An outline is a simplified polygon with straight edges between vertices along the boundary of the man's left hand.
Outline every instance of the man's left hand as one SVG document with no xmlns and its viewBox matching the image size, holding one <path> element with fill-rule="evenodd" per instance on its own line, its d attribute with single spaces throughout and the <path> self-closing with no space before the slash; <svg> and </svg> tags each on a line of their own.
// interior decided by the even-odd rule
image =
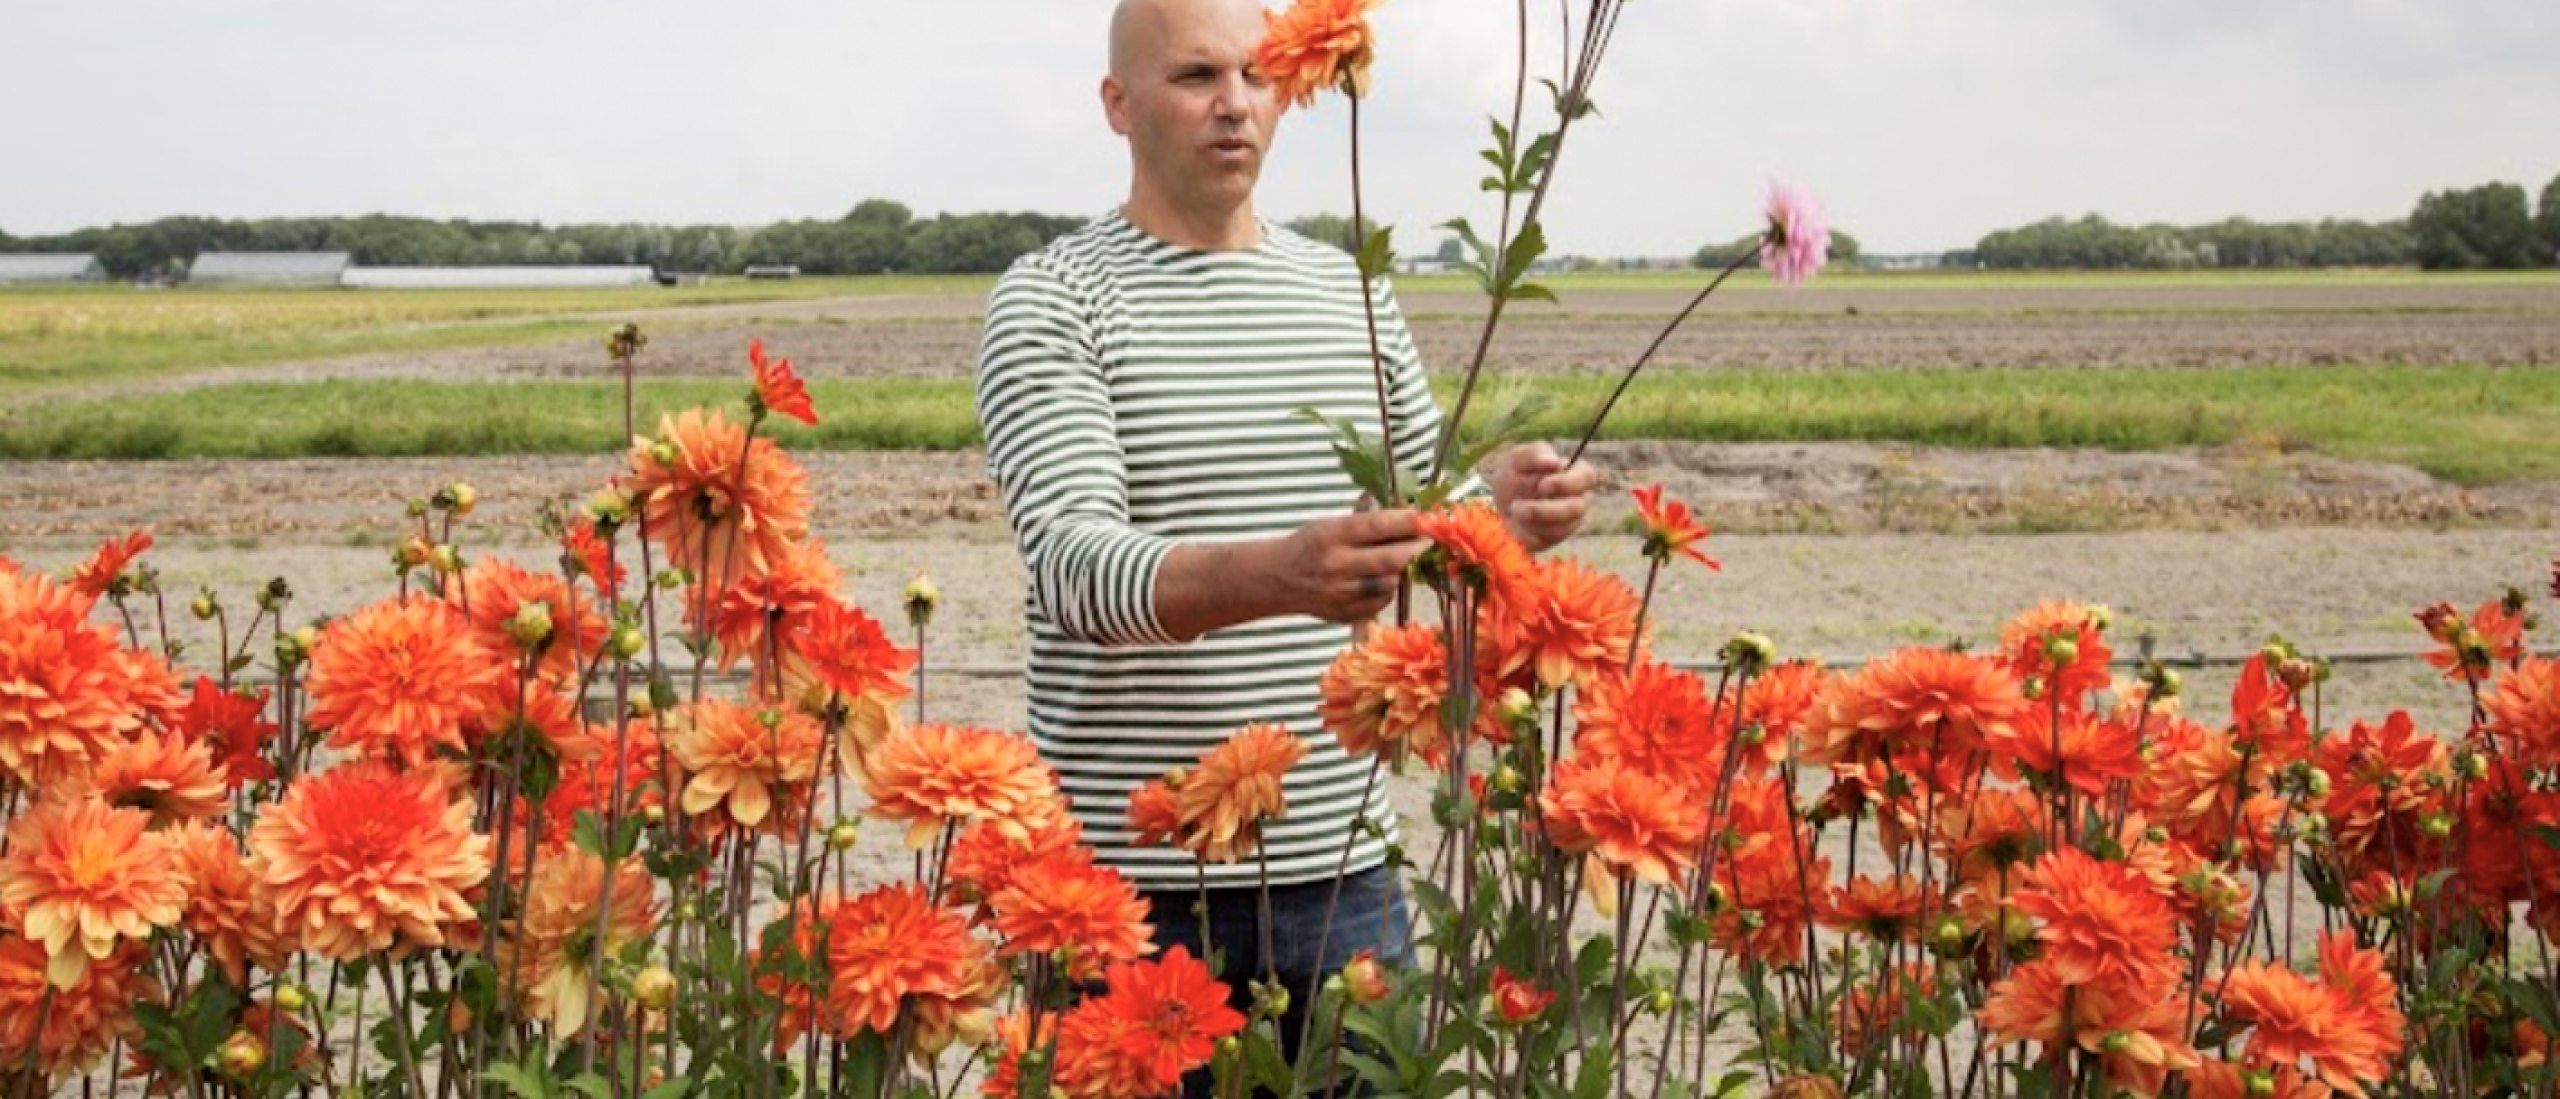
<svg viewBox="0 0 2560 1099">
<path fill-rule="evenodd" d="M 1569 468 L 1553 447 L 1543 442 L 1512 447 L 1497 458 L 1489 475 L 1497 509 L 1514 535 L 1533 553 L 1541 552 L 1565 540 L 1578 530 L 1588 514 L 1590 493 L 1600 484 L 1603 475 L 1595 466 L 1578 461 Z"/>
</svg>

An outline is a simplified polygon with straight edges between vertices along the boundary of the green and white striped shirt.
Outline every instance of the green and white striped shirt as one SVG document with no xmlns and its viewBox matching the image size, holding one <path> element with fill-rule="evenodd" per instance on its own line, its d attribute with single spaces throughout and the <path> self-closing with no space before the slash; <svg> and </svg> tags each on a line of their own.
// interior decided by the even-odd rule
<svg viewBox="0 0 2560 1099">
<path fill-rule="evenodd" d="M 1159 242 L 1115 212 L 1015 262 L 990 297 L 976 396 L 992 469 L 1029 574 L 1029 735 L 1054 767 L 1099 858 L 1145 888 L 1191 888 L 1196 880 L 1186 852 L 1132 847 L 1124 809 L 1134 787 L 1195 760 L 1249 722 L 1281 723 L 1310 742 L 1310 753 L 1286 778 L 1287 815 L 1264 829 L 1272 882 L 1318 881 L 1333 873 L 1371 765 L 1342 752 L 1317 718 L 1318 681 L 1348 640 L 1347 628 L 1308 617 L 1266 618 L 1178 645 L 1161 628 L 1153 602 L 1157 569 L 1176 541 L 1228 542 L 1282 535 L 1311 520 L 1348 513 L 1357 495 L 1318 427 L 1292 415 L 1309 406 L 1377 433 L 1377 399 L 1357 265 L 1341 250 L 1267 224 L 1254 250 L 1205 252 Z M 1376 301 L 1380 351 L 1389 363 L 1398 455 L 1408 467 L 1425 468 L 1441 422 L 1402 315 L 1382 285 Z M 1251 861 L 1208 870 L 1212 887 L 1254 883 Z M 1382 841 L 1364 836 L 1351 854 L 1352 870 L 1383 861 Z M 1364 811 L 1394 834 L 1383 781 L 1369 795 Z"/>
</svg>

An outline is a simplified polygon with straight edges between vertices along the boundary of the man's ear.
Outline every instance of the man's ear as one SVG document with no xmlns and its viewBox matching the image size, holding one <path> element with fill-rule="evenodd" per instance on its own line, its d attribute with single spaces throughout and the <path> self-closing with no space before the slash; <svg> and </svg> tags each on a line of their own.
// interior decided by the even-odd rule
<svg viewBox="0 0 2560 1099">
<path fill-rule="evenodd" d="M 1114 76 L 1105 76 L 1100 85 L 1100 96 L 1107 120 L 1115 134 L 1126 136 L 1131 132 L 1126 110 L 1126 91 Z"/>
</svg>

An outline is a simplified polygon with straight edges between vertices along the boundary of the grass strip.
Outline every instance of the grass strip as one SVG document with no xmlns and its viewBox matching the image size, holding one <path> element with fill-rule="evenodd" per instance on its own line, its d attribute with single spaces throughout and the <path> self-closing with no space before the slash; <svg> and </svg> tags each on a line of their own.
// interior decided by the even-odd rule
<svg viewBox="0 0 2560 1099">
<path fill-rule="evenodd" d="M 2462 485 L 2560 479 L 2560 371 L 2479 366 L 1947 371 L 1943 370 L 1669 372 L 1644 378 L 1622 402 L 1603 437 L 1712 442 L 1854 441 L 1973 448 L 2061 447 L 2136 452 L 2249 443 L 2404 464 Z M 248 383 L 98 402 L 57 402 L 0 419 L 0 459 L 297 458 L 597 453 L 622 443 L 618 386 L 606 381 L 439 382 L 331 380 L 306 383 Z M 969 382 L 953 379 L 825 379 L 811 385 L 824 422 L 814 429 L 785 421 L 773 431 L 787 446 L 826 450 L 954 450 L 980 444 Z M 1535 427 L 1540 435 L 1570 438 L 1599 405 L 1613 379 L 1594 375 L 1499 379 L 1486 394 L 1491 407 L 1535 394 L 1552 403 Z M 689 379 L 645 382 L 640 393 L 644 432 L 665 412 L 703 403 L 737 406 L 745 382 Z"/>
</svg>

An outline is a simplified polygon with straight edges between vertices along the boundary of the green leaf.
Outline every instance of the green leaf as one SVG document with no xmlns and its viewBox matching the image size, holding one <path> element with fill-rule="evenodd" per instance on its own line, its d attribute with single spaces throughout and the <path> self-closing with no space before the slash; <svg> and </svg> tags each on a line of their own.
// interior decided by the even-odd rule
<svg viewBox="0 0 2560 1099">
<path fill-rule="evenodd" d="M 1294 1099 L 1300 1092 L 1297 1080 L 1283 1056 L 1278 1043 L 1267 1031 L 1268 1023 L 1250 1029 L 1240 1038 L 1247 1080 L 1260 1091 L 1282 1099 Z"/>
<path fill-rule="evenodd" d="M 1597 1045 L 1588 1052 L 1581 1064 L 1572 1093 L 1572 1099 L 1601 1099 L 1610 1094 L 1609 1088 L 1615 1080 L 1610 1049 L 1605 1045 Z"/>
<path fill-rule="evenodd" d="M 1392 273 L 1395 257 L 1392 245 L 1392 225 L 1378 229 L 1370 234 L 1362 245 L 1357 258 L 1359 269 L 1365 281 L 1374 282 Z"/>
<path fill-rule="evenodd" d="M 569 1091 L 588 1096 L 592 1099 L 614 1099 L 613 1090 L 605 1077 L 597 1073 L 589 1072 L 577 1076 L 567 1081 L 565 1086 Z"/>
<path fill-rule="evenodd" d="M 681 1099 L 693 1089 L 694 1081 L 681 1077 L 663 1082 L 649 1089 L 642 1094 L 642 1099 Z"/>
<path fill-rule="evenodd" d="M 1496 296 L 1508 299 L 1516 297 L 1516 289 L 1537 259 L 1543 256 L 1548 246 L 1540 223 L 1532 221 L 1524 223 L 1502 256 L 1502 267 L 1494 288 Z M 1551 293 L 1547 300 L 1553 300 Z"/>
<path fill-rule="evenodd" d="M 573 842 L 578 848 L 602 859 L 607 857 L 608 844 L 603 834 L 602 820 L 594 809 L 580 809 L 575 812 L 573 827 Z"/>
<path fill-rule="evenodd" d="M 484 1080 L 502 1085 L 516 1099 L 553 1099 L 547 1080 L 520 1065 L 502 1062 L 490 1066 L 482 1075 Z"/>
</svg>

